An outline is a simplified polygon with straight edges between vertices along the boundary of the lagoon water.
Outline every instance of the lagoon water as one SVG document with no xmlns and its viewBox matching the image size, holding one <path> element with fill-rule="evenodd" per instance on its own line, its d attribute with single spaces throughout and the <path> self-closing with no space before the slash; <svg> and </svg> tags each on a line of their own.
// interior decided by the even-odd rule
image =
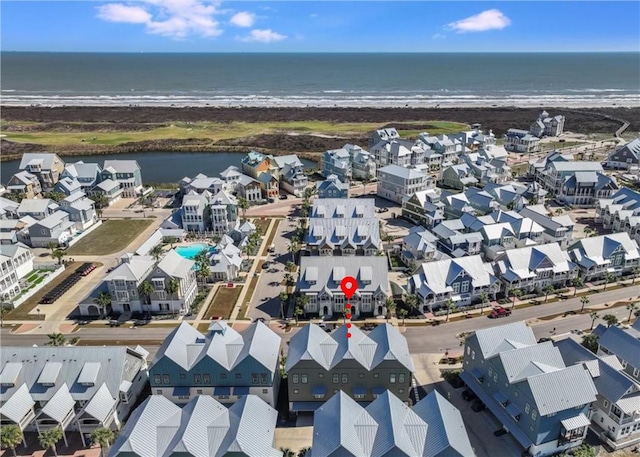
<svg viewBox="0 0 640 457">
<path fill-rule="evenodd" d="M 219 177 L 219 173 L 231 165 L 240 167 L 241 160 L 247 154 L 236 152 L 195 153 L 185 152 L 147 152 L 141 153 L 77 156 L 61 157 L 65 163 L 71 163 L 79 161 L 90 162 L 97 162 L 101 167 L 105 160 L 137 160 L 142 170 L 143 182 L 156 183 L 176 183 L 185 176 L 192 177 L 200 173 L 213 177 Z M 0 162 L 0 182 L 5 183 L 18 171 L 19 161 Z M 306 168 L 316 168 L 317 164 L 311 161 L 300 159 Z"/>
</svg>

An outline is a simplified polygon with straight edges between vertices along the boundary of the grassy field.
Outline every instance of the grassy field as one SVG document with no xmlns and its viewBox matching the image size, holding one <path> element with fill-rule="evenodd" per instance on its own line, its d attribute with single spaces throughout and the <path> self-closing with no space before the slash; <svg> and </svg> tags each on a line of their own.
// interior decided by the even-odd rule
<svg viewBox="0 0 640 457">
<path fill-rule="evenodd" d="M 261 236 L 265 235 L 267 230 L 270 223 L 270 219 L 266 218 L 262 219 L 257 218 L 252 222 L 255 224 L 256 228 Z"/>
<path fill-rule="evenodd" d="M 335 123 L 323 121 L 281 122 L 264 122 L 248 123 L 244 122 L 216 123 L 205 122 L 189 124 L 178 123 L 142 131 L 117 131 L 113 132 L 89 131 L 42 131 L 19 132 L 6 130 L 6 126 L 22 125 L 26 123 L 13 121 L 1 123 L 7 140 L 17 142 L 50 145 L 75 145 L 79 144 L 98 145 L 118 145 L 131 142 L 170 139 L 200 139 L 214 141 L 247 137 L 255 135 L 284 133 L 295 134 L 314 134 L 338 136 L 361 135 L 368 136 L 372 131 L 382 127 L 377 123 Z M 457 132 L 466 128 L 466 124 L 443 121 L 428 121 L 431 127 L 427 131 L 433 135 Z M 422 130 L 398 130 L 402 136 L 416 136 Z M 413 123 L 424 125 L 425 121 Z M 403 125 L 412 124 L 406 121 Z"/>
<path fill-rule="evenodd" d="M 231 288 L 220 286 L 218 289 L 204 315 L 202 319 L 210 319 L 219 318 L 228 319 L 235 304 L 242 290 L 242 286 L 238 286 Z"/>
<path fill-rule="evenodd" d="M 137 219 L 135 220 L 108 220 L 103 222 L 102 225 L 86 236 L 73 246 L 66 251 L 66 255 L 108 255 L 119 251 L 125 248 L 145 229 L 152 223 L 152 220 L 146 219 Z"/>
</svg>

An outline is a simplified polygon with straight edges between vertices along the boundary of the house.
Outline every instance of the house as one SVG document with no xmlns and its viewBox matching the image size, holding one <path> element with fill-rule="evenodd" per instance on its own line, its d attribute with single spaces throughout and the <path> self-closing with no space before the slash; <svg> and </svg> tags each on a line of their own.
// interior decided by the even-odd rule
<svg viewBox="0 0 640 457">
<path fill-rule="evenodd" d="M 609 155 L 606 164 L 607 168 L 624 169 L 628 170 L 634 168 L 638 168 L 640 165 L 640 137 L 629 142 L 622 147 L 616 150 Z"/>
<path fill-rule="evenodd" d="M 37 220 L 41 220 L 51 215 L 60 209 L 60 205 L 52 199 L 31 199 L 25 198 L 20 203 L 17 209 L 17 216 L 20 218 L 27 216 L 29 216 Z"/>
<path fill-rule="evenodd" d="M 9 245 L 14 244 L 18 242 L 17 234 L 20 221 L 16 219 L 0 219 L 0 246 L 5 244 Z"/>
<path fill-rule="evenodd" d="M 308 185 L 308 179 L 304 172 L 304 167 L 302 163 L 296 155 L 288 155 L 284 156 L 276 156 L 272 158 L 278 166 L 279 181 L 281 190 L 283 190 L 297 197 L 302 197 L 305 189 Z"/>
<path fill-rule="evenodd" d="M 11 219 L 18 219 L 19 217 L 17 211 L 21 202 L 16 202 L 0 196 L 0 220 Z"/>
<path fill-rule="evenodd" d="M 382 141 L 371 147 L 370 151 L 376 162 L 379 166 L 394 165 L 401 167 L 407 167 L 424 162 L 424 151 L 419 146 L 415 146 L 413 141 L 399 140 Z M 418 159 L 422 156 L 422 160 Z"/>
<path fill-rule="evenodd" d="M 414 222 L 428 228 L 432 228 L 440 223 L 444 220 L 444 204 L 440 201 L 441 195 L 440 190 L 437 188 L 433 189 L 429 189 L 417 192 L 402 201 L 402 216 Z"/>
<path fill-rule="evenodd" d="M 455 189 L 463 189 L 468 186 L 475 185 L 479 182 L 470 166 L 466 162 L 458 165 L 453 165 L 446 167 L 441 171 L 439 185 L 445 187 Z"/>
<path fill-rule="evenodd" d="M 514 289 L 521 289 L 525 294 L 536 290 L 543 291 L 550 285 L 557 289 L 567 287 L 578 275 L 578 266 L 569 260 L 567 252 L 562 250 L 557 243 L 550 243 L 545 245 L 526 247 L 515 249 L 507 249 L 495 259 L 496 272 L 504 286 L 505 294 Z"/>
<path fill-rule="evenodd" d="M 535 172 L 537 173 L 534 179 L 542 185 L 547 190 L 556 194 L 560 194 L 567 179 L 573 176 L 577 173 L 586 173 L 603 174 L 603 169 L 600 162 L 576 161 L 570 161 L 560 160 L 560 156 L 553 160 L 547 160 L 543 169 Z"/>
<path fill-rule="evenodd" d="M 483 237 L 481 233 L 475 232 L 464 232 L 465 228 L 460 219 L 444 221 L 430 230 L 437 239 L 437 245 L 439 250 L 449 256 L 456 258 L 481 254 Z"/>
<path fill-rule="evenodd" d="M 309 255 L 332 256 L 369 256 L 376 255 L 382 248 L 380 237 L 379 220 L 375 218 L 335 218 L 331 219 L 321 218 L 310 218 L 306 241 L 306 251 Z"/>
<path fill-rule="evenodd" d="M 82 188 L 79 182 L 75 179 L 67 177 L 62 177 L 56 184 L 53 190 L 53 192 L 61 193 L 67 196 L 71 195 L 78 192 L 82 192 Z"/>
<path fill-rule="evenodd" d="M 339 391 L 315 411 L 313 426 L 314 434 L 311 452 L 314 457 L 330 457 L 338 455 L 368 457 L 374 457 L 386 455 L 435 457 L 456 456 L 470 456 L 474 455 L 460 412 L 435 390 L 411 408 L 390 392 L 384 392 L 366 407 L 358 403 L 343 391 Z"/>
<path fill-rule="evenodd" d="M 612 355 L 616 357 L 621 367 L 620 371 L 626 376 L 636 383 L 640 383 L 640 320 L 636 320 L 632 326 L 626 329 L 615 326 L 607 327 L 600 325 L 594 329 L 593 333 L 598 336 L 598 349 L 597 354 L 602 357 Z"/>
<path fill-rule="evenodd" d="M 597 400 L 592 404 L 591 423 L 591 428 L 610 448 L 618 449 L 632 445 L 634 441 L 640 439 L 640 405 L 638 401 L 640 397 L 640 384 L 623 374 L 624 369 L 615 355 L 596 355 L 571 338 L 566 338 L 555 343 L 567 365 L 582 365 L 589 371 L 597 391 Z"/>
<path fill-rule="evenodd" d="M 541 183 L 542 179 L 541 175 L 546 169 L 550 163 L 555 161 L 562 162 L 571 162 L 575 159 L 572 153 L 563 154 L 560 150 L 553 150 L 546 154 L 546 156 L 539 159 L 532 159 L 528 161 L 529 166 L 527 172 L 528 176 Z"/>
<path fill-rule="evenodd" d="M 443 206 L 442 209 L 445 219 L 451 219 L 460 218 L 464 213 L 483 214 L 499 208 L 499 204 L 487 193 L 485 191 L 485 201 L 491 206 L 485 210 L 487 211 L 480 211 L 470 204 L 471 203 L 466 192 L 460 193 L 454 193 L 445 190 L 441 192 L 440 199 Z"/>
<path fill-rule="evenodd" d="M 195 397 L 183 407 L 178 406 L 161 396 L 153 395 L 148 398 L 134 411 L 109 451 L 108 457 L 148 456 L 152 457 L 209 456 L 281 457 L 283 452 L 274 448 L 274 435 L 278 412 L 254 395 L 247 395 L 228 409 L 213 398 L 206 396 Z"/>
<path fill-rule="evenodd" d="M 344 183 L 335 175 L 329 175 L 326 180 L 320 183 L 317 188 L 318 196 L 320 198 L 349 198 L 349 183 Z"/>
<path fill-rule="evenodd" d="M 460 132 L 458 134 L 452 135 L 453 138 L 460 141 L 465 147 L 472 151 L 473 151 L 497 144 L 496 143 L 496 139 L 491 129 L 483 133 L 481 129 L 481 124 L 472 124 L 473 130 Z"/>
<path fill-rule="evenodd" d="M 11 245 L 0 244 L 0 303 L 11 302 L 13 298 L 18 296 L 21 292 L 20 282 L 33 271 L 33 255 L 30 249 L 22 243 L 9 244 Z"/>
<path fill-rule="evenodd" d="M 241 164 L 242 173 L 243 173 L 257 180 L 261 174 L 268 173 L 274 176 L 278 181 L 278 165 L 272 157 L 255 151 L 251 151 L 242 159 Z"/>
<path fill-rule="evenodd" d="M 446 308 L 447 303 L 450 299 L 458 306 L 468 306 L 480 301 L 484 292 L 494 301 L 501 288 L 500 282 L 494 274 L 492 264 L 484 263 L 479 255 L 455 259 L 448 259 L 423 263 L 408 280 L 408 292 L 417 296 L 422 306 L 423 312 L 432 312 L 437 309 Z"/>
<path fill-rule="evenodd" d="M 304 307 L 305 314 L 331 317 L 335 313 L 339 314 L 344 312 L 347 301 L 340 287 L 341 280 L 347 276 L 353 276 L 358 282 L 358 289 L 353 297 L 348 301 L 352 304 L 351 313 L 355 318 L 361 315 L 377 316 L 386 314 L 385 299 L 391 295 L 388 278 L 388 269 L 387 258 L 383 256 L 332 257 L 329 268 L 326 257 L 320 256 L 301 256 L 300 261 L 300 273 L 296 287 L 297 292 L 308 297 L 309 301 Z"/>
<path fill-rule="evenodd" d="M 153 396 L 161 395 L 175 403 L 186 403 L 193 398 L 201 395 L 214 397 L 218 401 L 226 405 L 238 402 L 243 397 L 254 395 L 272 407 L 276 406 L 280 381 L 279 358 L 281 341 L 279 336 L 266 325 L 258 321 L 253 323 L 241 333 L 219 320 L 210 323 L 206 336 L 184 321 L 170 333 L 158 351 L 149 372 L 149 377 Z"/>
<path fill-rule="evenodd" d="M 208 190 L 199 195 L 196 191 L 192 190 L 184 196 L 180 210 L 181 220 L 183 228 L 188 231 L 203 232 L 209 228 L 211 223 L 211 209 L 209 205 L 209 201 L 210 195 Z"/>
<path fill-rule="evenodd" d="M 29 235 L 32 247 L 48 247 L 51 242 L 61 247 L 66 245 L 76 232 L 75 223 L 71 221 L 69 213 L 59 210 L 37 222 L 29 227 Z"/>
<path fill-rule="evenodd" d="M 211 194 L 215 194 L 224 188 L 223 187 L 227 188 L 230 186 L 224 180 L 216 177 L 209 177 L 201 173 L 192 178 L 184 177 L 179 184 L 181 195 L 185 195 L 193 191 L 196 193 L 201 194 L 206 191 Z"/>
<path fill-rule="evenodd" d="M 65 167 L 65 164 L 56 153 L 23 153 L 19 167 L 19 171 L 25 171 L 37 177 L 40 182 L 41 187 L 43 191 L 52 191 L 59 179 Z"/>
<path fill-rule="evenodd" d="M 238 213 L 238 203 L 236 198 L 231 194 L 223 190 L 221 190 L 210 199 L 209 204 L 211 227 L 212 231 L 217 234 L 224 234 L 236 228 L 239 224 Z"/>
<path fill-rule="evenodd" d="M 82 232 L 87 229 L 99 220 L 95 210 L 95 203 L 84 194 L 85 193 L 81 191 L 73 194 L 60 201 L 60 210 L 67 212 L 69 215 L 70 221 L 74 222 L 76 231 Z"/>
<path fill-rule="evenodd" d="M 375 218 L 375 199 L 326 199 L 317 199 L 313 200 L 310 215 L 311 218 L 355 218 L 368 219 Z"/>
<path fill-rule="evenodd" d="M 237 186 L 240 181 L 242 174 L 236 166 L 231 165 L 224 170 L 220 173 L 221 179 L 224 183 L 224 187 L 226 191 L 230 192 L 235 191 Z"/>
<path fill-rule="evenodd" d="M 227 282 L 235 280 L 238 276 L 242 265 L 242 257 L 241 250 L 233 244 L 233 240 L 226 240 L 226 234 L 214 250 L 209 253 L 210 274 L 209 279 L 213 281 L 223 281 Z"/>
<path fill-rule="evenodd" d="M 400 135 L 395 128 L 383 128 L 385 129 L 380 129 L 373 132 L 369 140 L 369 146 L 370 148 L 375 145 L 382 141 L 387 142 L 399 139 Z"/>
<path fill-rule="evenodd" d="M 342 182 L 347 183 L 352 179 L 352 169 L 351 154 L 344 148 L 325 151 L 322 157 L 321 170 L 322 175 L 326 178 L 334 176 Z"/>
<path fill-rule="evenodd" d="M 92 198 L 96 196 L 96 201 L 101 195 L 105 201 L 107 206 L 109 206 L 115 202 L 120 200 L 123 195 L 123 190 L 119 182 L 111 179 L 104 179 L 89 191 L 89 194 Z"/>
<path fill-rule="evenodd" d="M 603 278 L 608 273 L 618 276 L 631 272 L 640 265 L 640 253 L 637 242 L 629 237 L 628 233 L 623 232 L 586 238 L 579 240 L 568 247 L 570 259 L 580 267 L 584 280 L 589 281 L 596 278 Z"/>
<path fill-rule="evenodd" d="M 449 166 L 458 162 L 458 155 L 465 152 L 469 152 L 460 139 L 447 135 L 431 136 L 426 132 L 424 132 L 419 135 L 418 143 L 424 145 L 442 155 L 442 166 Z"/>
<path fill-rule="evenodd" d="M 414 367 L 405 337 L 391 324 L 381 324 L 367 335 L 355 325 L 349 329 L 345 326 L 341 326 L 330 334 L 316 324 L 308 324 L 292 337 L 289 344 L 285 368 L 288 379 L 289 410 L 293 412 L 315 411 L 329 398 L 341 392 L 358 402 L 368 403 L 383 395 L 385 391 L 392 393 L 402 403 L 410 404 L 411 379 Z M 351 337 L 347 338 L 346 332 L 351 332 Z"/>
<path fill-rule="evenodd" d="M 260 184 L 263 197 L 272 203 L 280 194 L 280 183 L 278 179 L 274 174 L 270 173 L 261 173 L 257 180 Z"/>
<path fill-rule="evenodd" d="M 550 216 L 543 204 L 537 205 L 529 205 L 521 209 L 518 214 L 533 221 L 543 228 L 543 236 L 546 241 L 552 243 L 556 242 L 560 245 L 562 249 L 566 249 L 573 238 L 574 223 L 568 215 Z"/>
<path fill-rule="evenodd" d="M 586 437 L 589 425 L 590 406 L 596 399 L 597 391 L 589 371 L 581 365 L 566 365 L 559 350 L 549 341 L 538 344 L 532 330 L 523 321 L 476 331 L 466 337 L 464 351 L 463 370 L 460 376 L 502 425 L 531 456 L 550 456 L 580 445 Z"/>
<path fill-rule="evenodd" d="M 130 254 L 125 254 L 119 261 L 118 266 L 107 275 L 103 281 L 107 285 L 108 291 L 111 297 L 111 305 L 114 313 L 118 314 L 134 312 L 147 312 L 150 311 L 143 306 L 145 297 L 140 297 L 139 288 L 142 283 L 151 273 L 155 265 L 154 258 L 147 256 L 134 256 Z"/>
<path fill-rule="evenodd" d="M 563 132 L 565 120 L 565 117 L 561 115 L 551 117 L 544 109 L 539 115 L 537 120 L 530 126 L 529 131 L 531 134 L 539 138 L 542 138 L 546 136 L 551 137 L 555 137 L 560 136 Z"/>
<path fill-rule="evenodd" d="M 351 165 L 352 178 L 358 180 L 370 180 L 375 179 L 377 166 L 373 155 L 367 151 L 358 146 L 350 144 L 346 144 L 343 148 L 349 153 Z"/>
<path fill-rule="evenodd" d="M 506 165 L 506 159 L 491 158 L 480 153 L 482 152 L 470 153 L 462 155 L 463 160 L 482 187 L 491 183 L 496 184 L 501 184 L 506 182 L 511 179 L 511 168 Z"/>
<path fill-rule="evenodd" d="M 377 196 L 401 204 L 405 197 L 410 197 L 417 192 L 426 190 L 430 187 L 434 187 L 434 183 L 430 177 L 423 173 L 416 170 L 396 165 L 388 165 L 378 170 Z"/>
<path fill-rule="evenodd" d="M 197 294 L 197 288 L 195 271 L 193 268 L 196 262 L 182 257 L 174 250 L 170 250 L 149 274 L 146 280 L 153 285 L 154 291 L 147 297 L 143 297 L 146 301 L 143 311 L 158 313 L 177 313 L 184 314 L 190 310 Z M 177 286 L 175 292 L 170 292 L 172 285 Z"/>
<path fill-rule="evenodd" d="M 614 178 L 598 172 L 577 172 L 566 178 L 563 183 L 559 193 L 556 196 L 556 200 L 569 205 L 583 207 L 592 207 L 596 205 L 601 198 L 608 198 L 619 188 Z"/>
<path fill-rule="evenodd" d="M 24 198 L 32 199 L 38 196 L 42 191 L 41 184 L 37 176 L 26 171 L 22 171 L 13 175 L 7 183 L 7 189 L 9 193 L 21 195 Z"/>
<path fill-rule="evenodd" d="M 596 213 L 595 222 L 602 224 L 604 229 L 611 229 L 615 232 L 624 232 L 628 233 L 630 237 L 640 243 L 640 192 L 624 187 L 607 199 L 600 199 L 596 208 Z"/>
<path fill-rule="evenodd" d="M 101 167 L 96 163 L 86 163 L 82 161 L 79 161 L 74 163 L 66 163 L 64 171 L 60 174 L 61 178 L 69 178 L 77 180 L 80 184 L 81 190 L 87 193 L 96 185 L 100 182 L 101 176 Z"/>
<path fill-rule="evenodd" d="M 401 260 L 412 269 L 412 265 L 416 266 L 420 263 L 435 260 L 440 260 L 449 257 L 437 249 L 438 238 L 433 234 L 422 227 L 412 227 L 408 235 L 403 238 L 400 256 Z"/>
<path fill-rule="evenodd" d="M 0 392 L 0 414 L 2 425 L 15 424 L 23 431 L 40 433 L 53 427 L 61 427 L 66 445 L 69 431 L 79 431 L 84 444 L 96 428 L 119 429 L 133 407 L 147 382 L 147 360 L 148 352 L 138 345 L 135 349 L 122 346 L 75 347 L 71 346 L 36 346 L 12 347 L 3 345 L 0 350 L 1 362 L 0 380 L 3 386 Z"/>
<path fill-rule="evenodd" d="M 507 133 L 503 137 L 503 146 L 509 151 L 521 153 L 531 153 L 540 151 L 540 138 L 531 134 L 526 130 L 516 129 L 512 128 L 507 130 Z"/>
<path fill-rule="evenodd" d="M 245 198 L 249 203 L 255 203 L 263 201 L 262 191 L 261 187 L 260 182 L 254 179 L 249 176 L 242 174 L 239 178 L 236 187 L 236 191 L 239 197 Z"/>
<path fill-rule="evenodd" d="M 143 193 L 143 189 L 141 169 L 136 160 L 104 160 L 103 169 L 101 175 L 102 180 L 110 179 L 119 183 L 122 190 L 122 196 L 126 198 L 135 198 L 139 196 Z"/>
</svg>

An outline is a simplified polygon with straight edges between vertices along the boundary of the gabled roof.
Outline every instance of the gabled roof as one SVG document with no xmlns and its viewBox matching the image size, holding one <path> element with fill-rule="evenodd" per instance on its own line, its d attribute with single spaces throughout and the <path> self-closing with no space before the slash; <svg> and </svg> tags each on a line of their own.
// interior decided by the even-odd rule
<svg viewBox="0 0 640 457">
<path fill-rule="evenodd" d="M 504 351 L 535 345 L 537 341 L 531 329 L 523 322 L 517 322 L 509 324 L 475 331 L 475 335 L 478 341 L 480 349 L 485 360 L 491 358 Z"/>
<path fill-rule="evenodd" d="M 388 266 L 386 258 L 379 256 L 334 256 L 329 258 L 322 256 L 303 256 L 300 261 L 300 275 L 298 280 L 297 289 L 302 293 L 319 293 L 325 288 L 334 293 L 341 293 L 340 282 L 344 276 L 353 276 L 358 282 L 358 291 L 362 293 L 375 293 L 379 287 L 384 291 L 389 291 Z M 363 277 L 364 269 L 373 276 L 369 283 L 365 283 Z M 316 275 L 315 283 L 310 281 L 307 275 L 308 271 L 313 271 Z M 332 268 L 327 268 L 327 262 L 331 262 Z"/>
<path fill-rule="evenodd" d="M 436 294 L 447 292 L 453 292 L 452 284 L 460 275 L 464 275 L 468 277 L 471 284 L 470 288 L 489 286 L 498 280 L 492 273 L 492 266 L 483 262 L 480 255 L 476 255 L 454 259 L 448 259 L 431 262 L 425 262 L 418 268 L 410 279 L 411 283 L 420 296 L 425 297 L 431 293 Z"/>
<path fill-rule="evenodd" d="M 26 198 L 21 201 L 19 206 L 17 210 L 18 214 L 40 213 L 44 213 L 46 214 L 50 211 L 54 211 L 59 208 L 59 205 L 53 200 L 47 198 L 43 199 L 28 199 Z"/>
<path fill-rule="evenodd" d="M 557 243 L 550 243 L 541 245 L 525 247 L 516 249 L 508 249 L 496 259 L 496 264 L 501 274 L 510 282 L 517 278 L 524 279 L 536 277 L 539 271 L 548 270 L 554 273 L 559 273 L 572 271 L 577 267 L 574 263 L 570 261 L 567 252 L 562 250 Z"/>
<path fill-rule="evenodd" d="M 539 344 L 517 348 L 500 352 L 499 356 L 506 374 L 508 380 L 510 384 L 518 383 L 534 375 L 556 371 L 565 368 L 565 365 L 558 349 L 554 347 L 551 341 Z"/>
<path fill-rule="evenodd" d="M 140 166 L 136 160 L 105 160 L 104 162 L 103 169 L 112 168 L 118 173 L 133 173 L 137 170 L 140 170 Z"/>
<path fill-rule="evenodd" d="M 96 185 L 96 187 L 103 191 L 107 192 L 115 188 L 116 188 L 120 187 L 120 183 L 116 181 L 109 178 L 102 181 Z"/>
<path fill-rule="evenodd" d="M 43 170 L 49 170 L 57 163 L 62 163 L 64 166 L 64 163 L 56 154 L 52 153 L 23 153 L 19 167 L 20 170 L 24 170 L 30 162 L 40 162 Z"/>
<path fill-rule="evenodd" d="M 169 276 L 177 278 L 187 278 L 192 268 L 195 264 L 194 260 L 190 260 L 181 256 L 174 250 L 170 250 L 157 265 L 157 268 L 161 270 Z"/>
<path fill-rule="evenodd" d="M 623 329 L 616 326 L 605 328 L 598 341 L 600 346 L 605 348 L 611 353 L 616 355 L 619 359 L 623 360 L 634 368 L 640 368 L 640 331 L 633 327 L 627 329 Z"/>
<path fill-rule="evenodd" d="M 405 180 L 414 179 L 426 179 L 426 175 L 418 170 L 411 168 L 407 168 L 392 164 L 381 168 L 377 171 L 380 173 L 384 173 L 398 177 Z"/>
<path fill-rule="evenodd" d="M 0 408 L 0 415 L 7 418 L 18 425 L 21 422 L 27 413 L 35 404 L 35 402 L 30 395 L 29 390 L 26 384 L 21 384 L 19 388 L 14 391 L 12 395 Z"/>
<path fill-rule="evenodd" d="M 122 279 L 128 281 L 140 281 L 147 277 L 155 263 L 154 259 L 149 256 L 134 256 L 126 261 L 122 262 L 110 273 L 104 278 L 104 281 L 118 280 Z"/>
<path fill-rule="evenodd" d="M 589 404 L 596 400 L 597 392 L 589 373 L 583 366 L 576 365 L 555 371 L 547 372 L 529 377 L 527 381 L 540 415 L 546 415 Z"/>
<path fill-rule="evenodd" d="M 601 265 L 608 262 L 613 253 L 618 249 L 625 254 L 625 259 L 627 261 L 640 258 L 640 253 L 637 242 L 631 239 L 628 233 L 622 232 L 613 234 L 585 238 L 578 241 L 568 248 L 571 258 L 579 264 L 584 266 Z"/>
<path fill-rule="evenodd" d="M 350 218 L 355 218 L 361 215 L 362 218 L 375 218 L 375 199 L 370 199 L 327 198 L 325 199 L 314 199 L 312 209 L 310 215 L 311 218 L 338 218 L 338 213 L 342 213 L 341 219 Z"/>
</svg>

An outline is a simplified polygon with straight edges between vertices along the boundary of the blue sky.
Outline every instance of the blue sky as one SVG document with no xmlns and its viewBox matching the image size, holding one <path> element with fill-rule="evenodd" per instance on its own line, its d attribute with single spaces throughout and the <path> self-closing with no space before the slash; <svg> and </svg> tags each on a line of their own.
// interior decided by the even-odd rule
<svg viewBox="0 0 640 457">
<path fill-rule="evenodd" d="M 207 0 L 88 1 L 4 1 L 1 5 L 1 50 L 8 51 L 189 52 L 419 52 L 612 51 L 640 51 L 640 2 L 588 1 L 435 2 L 337 1 L 289 1 L 285 2 L 251 1 L 212 2 Z"/>
</svg>

